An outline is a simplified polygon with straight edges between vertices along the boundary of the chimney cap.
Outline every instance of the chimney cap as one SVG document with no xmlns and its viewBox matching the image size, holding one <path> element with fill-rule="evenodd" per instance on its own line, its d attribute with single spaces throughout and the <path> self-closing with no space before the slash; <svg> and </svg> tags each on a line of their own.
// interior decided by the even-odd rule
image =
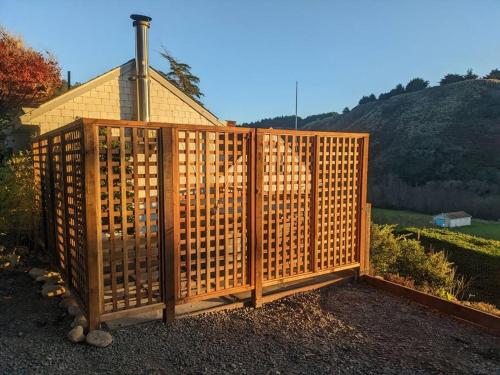
<svg viewBox="0 0 500 375">
<path fill-rule="evenodd" d="M 136 23 L 143 23 L 149 26 L 149 22 L 153 19 L 151 17 L 143 15 L 136 14 L 132 14 L 130 17 L 133 21 L 134 19 L 134 25 L 135 27 Z"/>
</svg>

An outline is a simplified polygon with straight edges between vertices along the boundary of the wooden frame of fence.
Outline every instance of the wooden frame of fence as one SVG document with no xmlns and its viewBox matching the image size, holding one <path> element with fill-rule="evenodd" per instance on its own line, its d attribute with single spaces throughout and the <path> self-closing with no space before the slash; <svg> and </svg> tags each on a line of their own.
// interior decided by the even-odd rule
<svg viewBox="0 0 500 375">
<path fill-rule="evenodd" d="M 42 223 L 39 242 L 56 254 L 58 265 L 87 314 L 92 329 L 105 319 L 162 308 L 166 322 L 175 319 L 175 305 L 244 292 L 251 292 L 253 306 L 261 306 L 263 287 L 352 268 L 364 274 L 368 264 L 369 206 L 366 202 L 368 148 L 368 134 L 200 126 L 111 120 L 80 119 L 73 123 L 38 137 L 33 143 L 36 182 L 40 185 L 39 194 L 42 210 Z"/>
</svg>

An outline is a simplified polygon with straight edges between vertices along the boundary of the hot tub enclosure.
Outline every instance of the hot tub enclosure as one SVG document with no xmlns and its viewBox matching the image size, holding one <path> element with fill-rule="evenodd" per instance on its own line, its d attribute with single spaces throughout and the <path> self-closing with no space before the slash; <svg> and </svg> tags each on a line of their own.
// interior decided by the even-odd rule
<svg viewBox="0 0 500 375">
<path fill-rule="evenodd" d="M 38 239 L 43 246 L 57 255 L 57 263 L 88 316 L 92 328 L 104 320 L 154 309 L 163 309 L 167 320 L 175 318 L 175 305 L 251 291 L 253 304 L 258 307 L 263 301 L 263 288 L 286 282 L 349 269 L 364 273 L 368 264 L 368 206 L 366 202 L 368 134 L 354 133 L 311 132 L 93 119 L 82 119 L 42 135 L 33 142 L 35 173 L 42 213 L 42 224 Z"/>
</svg>

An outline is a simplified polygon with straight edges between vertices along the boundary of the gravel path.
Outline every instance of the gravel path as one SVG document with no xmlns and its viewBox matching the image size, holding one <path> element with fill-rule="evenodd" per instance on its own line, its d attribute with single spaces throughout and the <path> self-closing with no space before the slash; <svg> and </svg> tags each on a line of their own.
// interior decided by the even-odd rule
<svg viewBox="0 0 500 375">
<path fill-rule="evenodd" d="M 68 343 L 65 338 L 70 321 L 57 306 L 57 301 L 46 300 L 37 294 L 37 288 L 25 272 L 0 272 L 0 374 L 116 373 L 125 374 L 229 373 L 268 374 L 372 373 L 417 374 L 431 373 L 500 374 L 500 340 L 461 323 L 446 318 L 365 285 L 347 285 L 299 295 L 269 304 L 260 309 L 243 309 L 183 319 L 167 327 L 159 321 L 126 328 L 113 332 L 114 342 L 109 348 L 101 349 Z"/>
</svg>

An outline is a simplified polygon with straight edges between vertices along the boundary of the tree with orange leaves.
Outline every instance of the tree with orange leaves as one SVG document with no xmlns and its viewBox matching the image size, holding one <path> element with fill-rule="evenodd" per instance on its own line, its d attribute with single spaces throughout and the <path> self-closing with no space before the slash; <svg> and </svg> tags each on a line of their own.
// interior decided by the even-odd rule
<svg viewBox="0 0 500 375">
<path fill-rule="evenodd" d="M 47 52 L 43 53 L 26 46 L 21 38 L 11 34 L 4 29 L 0 27 L 0 130 L 5 128 L 15 116 L 19 115 L 22 107 L 33 107 L 54 96 L 57 88 L 61 86 L 60 69 L 59 65 L 53 56 Z"/>
</svg>

